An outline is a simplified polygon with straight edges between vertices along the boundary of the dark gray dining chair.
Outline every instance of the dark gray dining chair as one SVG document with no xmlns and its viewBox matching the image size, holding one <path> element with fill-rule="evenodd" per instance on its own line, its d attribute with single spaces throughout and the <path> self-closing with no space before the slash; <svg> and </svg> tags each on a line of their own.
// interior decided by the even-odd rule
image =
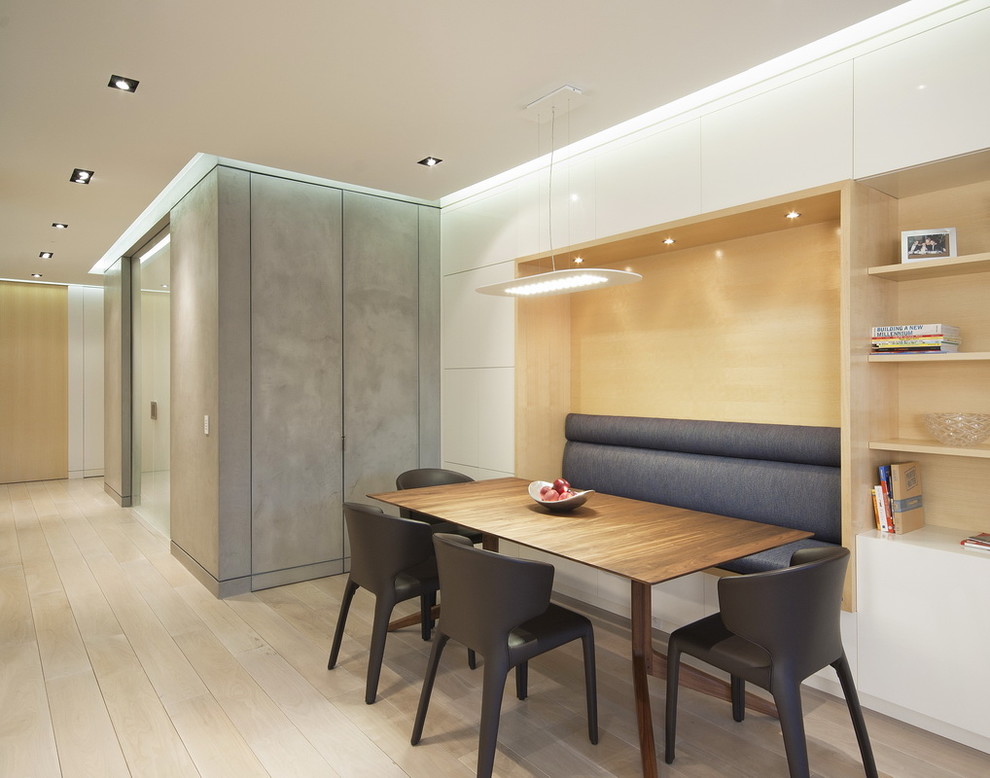
<svg viewBox="0 0 990 778">
<path fill-rule="evenodd" d="M 747 681 L 771 692 L 777 708 L 791 778 L 809 777 L 809 764 L 799 685 L 809 676 L 830 664 L 836 671 L 847 703 L 867 777 L 876 778 L 877 769 L 856 689 L 841 641 L 840 614 L 844 579 L 849 557 L 849 549 L 821 547 L 801 549 L 793 554 L 790 567 L 771 571 L 718 579 L 719 612 L 673 631 L 668 642 L 665 739 L 665 760 L 669 764 L 674 761 L 678 681 L 681 653 L 689 654 L 730 674 L 733 720 L 742 721 L 745 714 L 745 685 Z"/>
<path fill-rule="evenodd" d="M 436 631 L 415 719 L 411 741 L 414 746 L 420 742 L 431 695 L 444 646 L 451 637 L 482 655 L 484 669 L 477 769 L 478 778 L 490 778 L 493 770 L 503 692 L 509 669 L 516 668 L 516 693 L 519 700 L 526 699 L 528 692 L 528 660 L 576 639 L 582 640 L 589 739 L 593 744 L 598 742 L 597 701 L 593 627 L 586 617 L 550 602 L 554 572 L 553 566 L 542 562 L 517 559 L 473 547 L 466 539 L 458 535 L 435 534 L 434 541 L 441 584 L 444 588 L 441 614 Z"/>
<path fill-rule="evenodd" d="M 365 702 L 370 705 L 375 702 L 391 612 L 397 603 L 420 597 L 421 633 L 424 640 L 429 640 L 433 626 L 432 609 L 435 604 L 439 584 L 432 540 L 433 533 L 429 525 L 418 521 L 386 515 L 377 507 L 347 501 L 343 507 L 350 545 L 351 564 L 343 595 L 328 662 L 328 670 L 336 665 L 348 612 L 355 592 L 362 587 L 376 596 L 367 672 Z"/>
<path fill-rule="evenodd" d="M 459 483 L 472 482 L 474 479 L 467 475 L 456 471 L 440 468 L 416 468 L 401 473 L 396 479 L 396 488 L 400 490 Z M 433 527 L 434 532 L 442 532 L 462 535 L 470 539 L 473 544 L 482 543 L 482 534 L 478 532 L 447 521 L 442 521 L 430 515 L 421 513 L 405 508 L 400 508 L 400 516 L 427 522 Z"/>
</svg>

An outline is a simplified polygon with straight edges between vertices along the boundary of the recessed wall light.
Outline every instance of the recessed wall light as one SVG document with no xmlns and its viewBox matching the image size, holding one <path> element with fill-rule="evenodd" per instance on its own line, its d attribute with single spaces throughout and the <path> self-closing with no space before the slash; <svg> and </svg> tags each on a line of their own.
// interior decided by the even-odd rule
<svg viewBox="0 0 990 778">
<path fill-rule="evenodd" d="M 133 79 L 117 75 L 112 75 L 108 83 L 108 87 L 127 92 L 134 92 L 137 88 L 140 81 Z"/>
<path fill-rule="evenodd" d="M 44 251 L 39 253 L 39 258 L 46 259 L 50 259 L 54 257 L 54 253 L 50 251 Z"/>
<path fill-rule="evenodd" d="M 801 213 L 794 210 L 792 210 L 786 214 L 786 218 L 791 219 L 795 219 L 800 217 Z"/>
<path fill-rule="evenodd" d="M 52 223 L 52 227 L 56 229 L 62 230 L 67 229 L 69 225 L 64 223 Z"/>
<path fill-rule="evenodd" d="M 32 273 L 31 276 L 33 278 L 42 278 L 43 276 L 43 274 L 39 273 Z"/>
<path fill-rule="evenodd" d="M 94 174 L 94 171 L 76 168 L 73 171 L 69 180 L 73 183 L 85 184 L 89 184 Z"/>
<path fill-rule="evenodd" d="M 672 238 L 668 237 L 663 240 L 664 245 L 673 245 L 676 241 Z"/>
<path fill-rule="evenodd" d="M 432 156 L 429 156 L 417 162 L 420 164 L 429 167 L 433 167 L 443 162 L 443 160 Z"/>
</svg>

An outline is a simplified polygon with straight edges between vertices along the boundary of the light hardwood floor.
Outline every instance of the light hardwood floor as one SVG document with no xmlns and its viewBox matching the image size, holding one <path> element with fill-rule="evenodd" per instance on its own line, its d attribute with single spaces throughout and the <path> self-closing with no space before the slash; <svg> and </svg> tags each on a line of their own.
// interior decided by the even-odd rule
<svg viewBox="0 0 990 778">
<path fill-rule="evenodd" d="M 389 636 L 377 704 L 362 703 L 372 597 L 361 591 L 355 598 L 338 668 L 327 672 L 326 659 L 345 577 L 340 576 L 216 600 L 169 553 L 168 542 L 104 494 L 100 478 L 0 486 L 0 776 L 15 778 L 59 776 L 367 776 L 371 778 L 469 776 L 474 773 L 481 673 L 467 670 L 465 652 L 452 645 L 446 652 L 420 747 L 408 743 L 428 647 L 414 627 Z M 533 660 L 528 701 L 518 702 L 507 684 L 496 764 L 497 776 L 636 776 L 639 771 L 626 633 L 620 624 L 596 618 L 602 739 L 596 747 L 586 740 L 580 653 L 572 646 Z M 668 776 L 784 776 L 786 768 L 777 721 L 751 712 L 742 724 L 732 722 L 727 704 L 684 690 L 681 696 L 677 761 L 660 772 Z M 990 756 L 881 716 L 867 714 L 881 775 L 927 778 L 990 776 Z M 807 688 L 804 694 L 811 764 L 814 775 L 834 777 L 863 775 L 844 703 Z M 662 687 L 653 686 L 657 725 L 662 726 Z"/>
</svg>

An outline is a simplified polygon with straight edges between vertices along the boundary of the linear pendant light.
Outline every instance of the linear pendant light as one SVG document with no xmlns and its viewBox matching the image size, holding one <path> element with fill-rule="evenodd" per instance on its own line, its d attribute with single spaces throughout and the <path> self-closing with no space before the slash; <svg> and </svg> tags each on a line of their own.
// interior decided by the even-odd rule
<svg viewBox="0 0 990 778">
<path fill-rule="evenodd" d="M 629 271 L 601 268 L 584 268 L 556 269 L 552 230 L 552 187 L 553 179 L 555 118 L 558 110 L 569 111 L 573 102 L 583 98 L 581 91 L 575 87 L 566 85 L 527 106 L 525 110 L 530 117 L 541 122 L 546 110 L 550 110 L 551 132 L 551 148 L 549 164 L 548 207 L 548 226 L 552 271 L 518 278 L 512 280 L 479 287 L 476 291 L 483 294 L 512 297 L 529 297 L 557 295 L 634 283 L 642 279 L 642 275 Z"/>
</svg>

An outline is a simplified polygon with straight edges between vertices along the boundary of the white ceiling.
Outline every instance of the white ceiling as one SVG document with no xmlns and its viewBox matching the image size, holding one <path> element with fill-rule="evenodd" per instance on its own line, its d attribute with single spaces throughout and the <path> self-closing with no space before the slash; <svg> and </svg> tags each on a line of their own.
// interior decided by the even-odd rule
<svg viewBox="0 0 990 778">
<path fill-rule="evenodd" d="M 0 278 L 24 280 L 33 272 L 44 272 L 44 282 L 100 283 L 88 270 L 192 157 L 199 152 L 433 200 L 549 152 L 548 141 L 522 108 L 566 83 L 579 88 L 588 99 L 567 117 L 565 141 L 574 142 L 898 5 L 900 0 L 477 0 L 207 0 L 0 0 Z M 112 73 L 140 80 L 132 95 L 106 87 Z M 67 182 L 75 166 L 96 171 L 88 187 Z M 415 163 L 429 154 L 446 160 L 433 170 Z M 55 231 L 51 222 L 68 222 L 69 230 Z M 37 258 L 46 249 L 56 253 L 51 261 Z"/>
</svg>

